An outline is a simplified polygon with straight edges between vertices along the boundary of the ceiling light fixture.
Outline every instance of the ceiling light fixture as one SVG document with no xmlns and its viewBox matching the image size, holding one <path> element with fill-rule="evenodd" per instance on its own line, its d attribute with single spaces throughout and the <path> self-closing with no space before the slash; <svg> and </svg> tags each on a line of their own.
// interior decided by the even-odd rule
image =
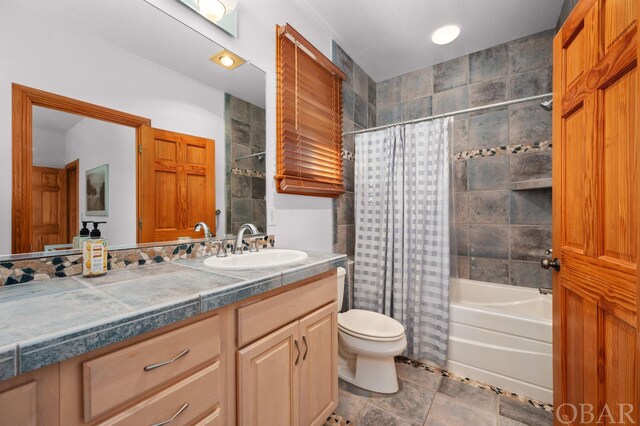
<svg viewBox="0 0 640 426">
<path fill-rule="evenodd" d="M 236 9 L 237 5 L 237 0 L 197 0 L 197 6 L 199 13 L 211 21 L 216 22 L 226 15 Z"/>
<path fill-rule="evenodd" d="M 210 57 L 210 60 L 216 63 L 226 69 L 230 70 L 235 68 L 241 65 L 246 62 L 246 61 L 237 55 L 225 49 L 221 51 Z"/>
<path fill-rule="evenodd" d="M 452 42 L 459 36 L 460 32 L 460 28 L 456 25 L 448 25 L 437 29 L 432 35 L 431 38 L 432 42 L 439 45 L 444 45 Z"/>
<path fill-rule="evenodd" d="M 219 60 L 222 65 L 226 67 L 230 67 L 235 63 L 234 59 L 228 56 L 224 55 L 220 57 Z"/>
</svg>

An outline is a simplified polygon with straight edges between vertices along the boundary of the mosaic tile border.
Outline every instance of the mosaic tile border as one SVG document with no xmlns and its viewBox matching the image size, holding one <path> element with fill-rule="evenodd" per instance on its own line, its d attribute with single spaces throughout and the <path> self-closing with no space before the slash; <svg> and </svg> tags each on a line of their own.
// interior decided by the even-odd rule
<svg viewBox="0 0 640 426">
<path fill-rule="evenodd" d="M 490 157 L 498 155 L 508 155 L 521 154 L 531 152 L 542 152 L 551 150 L 552 146 L 551 141 L 546 141 L 544 142 L 535 143 L 528 145 L 520 144 L 494 147 L 472 150 L 462 151 L 455 154 L 453 158 L 457 161 L 461 161 L 479 157 Z"/>
<path fill-rule="evenodd" d="M 82 255 L 78 254 L 72 255 L 50 256 L 32 259 L 0 262 L 0 286 L 19 284 L 49 280 L 54 278 L 74 276 L 82 274 Z M 110 250 L 108 258 L 108 270 L 139 267 L 150 264 L 169 262 L 182 259 L 206 257 L 216 253 L 219 241 L 212 242 L 199 242 L 141 247 L 131 249 L 115 250 Z M 270 235 L 258 238 L 262 247 L 275 247 L 275 235 Z M 250 237 L 244 239 L 244 247 L 248 250 Z M 227 248 L 231 250 L 232 240 L 225 240 Z"/>
<path fill-rule="evenodd" d="M 266 172 L 253 170 L 236 168 L 232 168 L 231 170 L 231 174 L 243 176 L 248 176 L 262 178 L 266 178 Z"/>
<path fill-rule="evenodd" d="M 440 374 L 445 377 L 460 381 L 475 387 L 486 390 L 490 390 L 499 395 L 502 395 L 521 402 L 526 403 L 534 407 L 550 412 L 554 411 L 553 405 L 549 404 L 533 399 L 490 385 L 470 379 L 437 367 L 416 361 L 403 357 L 395 357 L 396 362 L 408 364 L 418 368 L 420 368 L 433 373 Z"/>
<path fill-rule="evenodd" d="M 325 426 L 343 426 L 352 424 L 352 422 L 337 414 L 333 413 L 332 415 L 328 417 L 325 423 Z"/>
</svg>

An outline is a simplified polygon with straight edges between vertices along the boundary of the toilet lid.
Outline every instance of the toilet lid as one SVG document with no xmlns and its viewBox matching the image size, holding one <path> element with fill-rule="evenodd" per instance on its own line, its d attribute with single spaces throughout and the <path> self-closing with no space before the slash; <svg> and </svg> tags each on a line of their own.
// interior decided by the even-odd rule
<svg viewBox="0 0 640 426">
<path fill-rule="evenodd" d="M 338 322 L 339 327 L 350 334 L 354 334 L 358 335 L 367 336 L 374 338 L 396 338 L 401 337 L 404 333 L 404 328 L 402 324 L 394 319 L 382 314 L 370 311 L 353 309 L 339 315 Z"/>
</svg>

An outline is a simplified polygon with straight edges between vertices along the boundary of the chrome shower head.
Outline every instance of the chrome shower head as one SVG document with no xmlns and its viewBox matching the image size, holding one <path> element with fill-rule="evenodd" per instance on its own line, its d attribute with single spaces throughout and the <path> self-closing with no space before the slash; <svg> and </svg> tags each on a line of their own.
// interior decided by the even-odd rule
<svg viewBox="0 0 640 426">
<path fill-rule="evenodd" d="M 553 99 L 549 99 L 541 102 L 540 105 L 541 108 L 546 111 L 552 111 L 553 103 Z"/>
</svg>

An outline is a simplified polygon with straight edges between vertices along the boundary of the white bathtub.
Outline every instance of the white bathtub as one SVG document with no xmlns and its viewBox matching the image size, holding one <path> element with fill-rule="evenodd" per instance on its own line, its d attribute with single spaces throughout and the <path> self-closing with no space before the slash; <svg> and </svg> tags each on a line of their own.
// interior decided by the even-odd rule
<svg viewBox="0 0 640 426">
<path fill-rule="evenodd" d="M 450 330 L 448 359 L 446 368 L 450 371 L 497 387 L 548 403 L 552 403 L 552 295 L 540 295 L 538 290 L 462 279 L 452 279 L 450 293 Z"/>
</svg>

